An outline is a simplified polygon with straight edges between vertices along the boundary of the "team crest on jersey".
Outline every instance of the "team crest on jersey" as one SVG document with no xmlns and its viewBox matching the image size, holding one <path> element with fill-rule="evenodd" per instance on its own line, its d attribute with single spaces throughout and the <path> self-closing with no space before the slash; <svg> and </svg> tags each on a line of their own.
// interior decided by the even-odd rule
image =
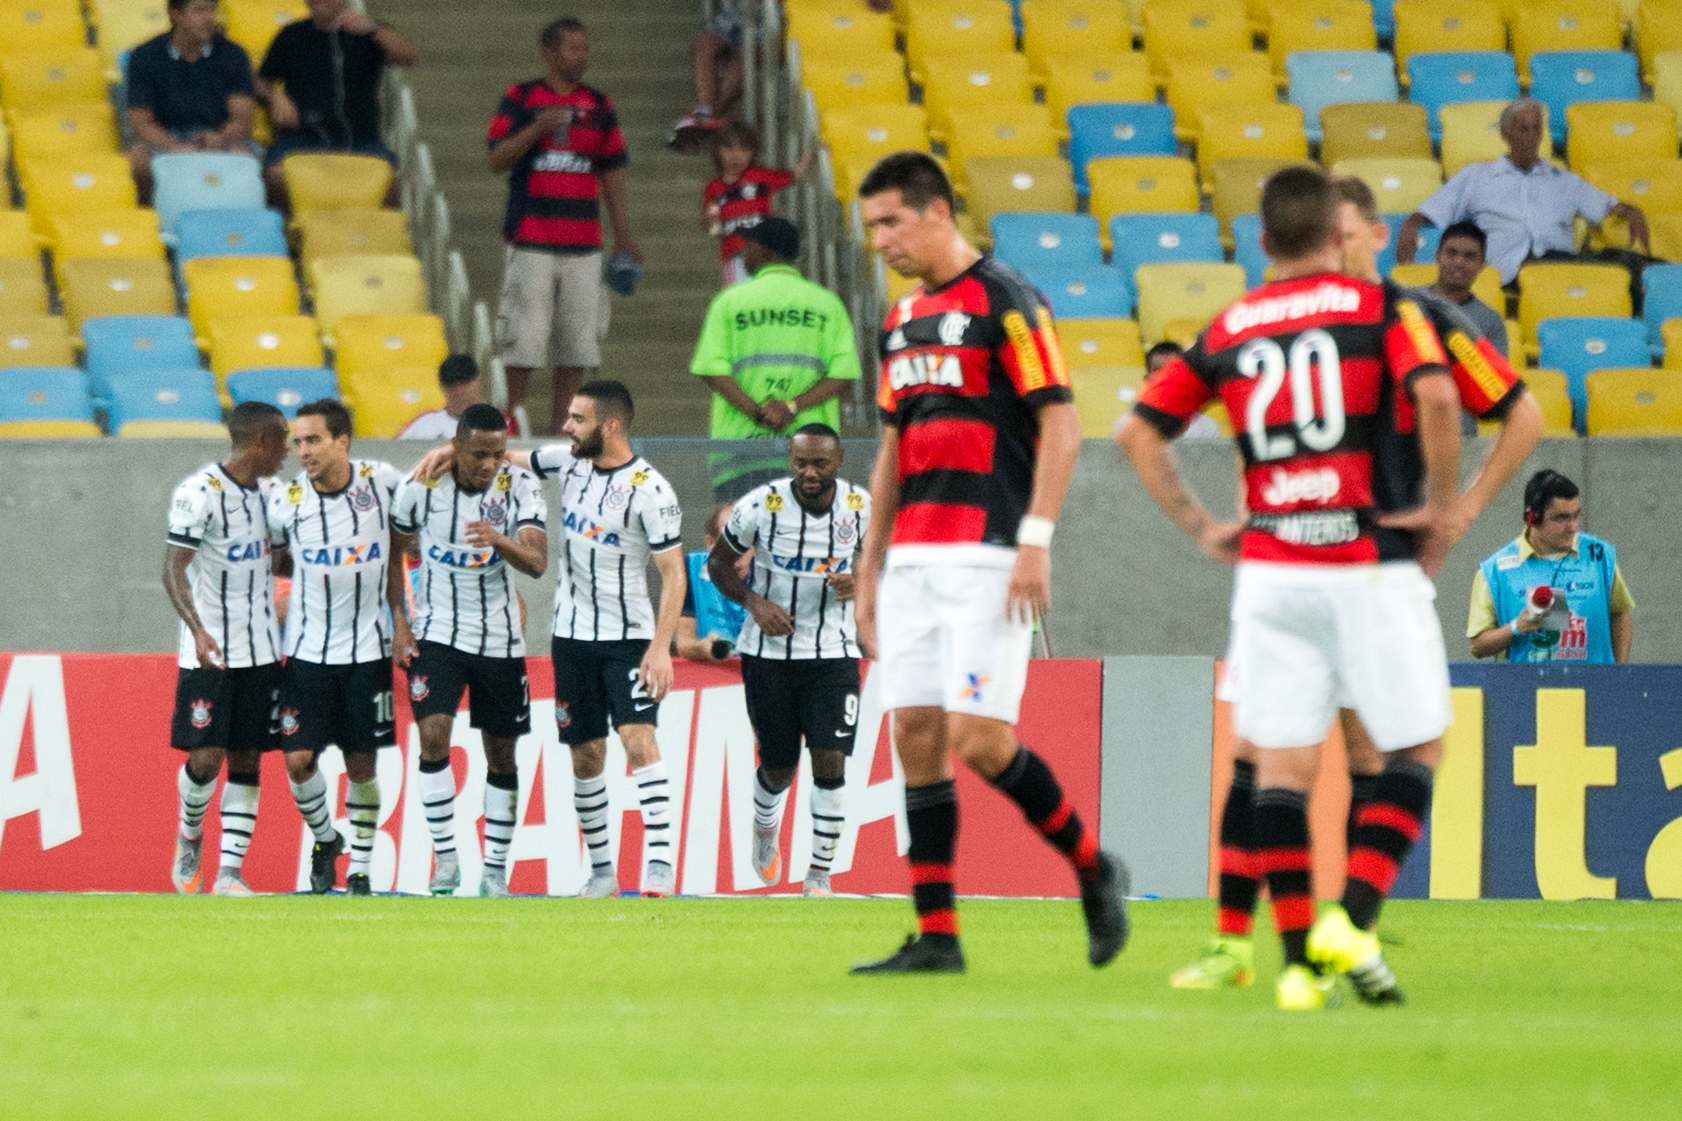
<svg viewBox="0 0 1682 1121">
<path fill-rule="evenodd" d="M 350 497 L 353 504 L 358 510 L 365 511 L 373 509 L 375 502 L 374 494 L 370 488 L 359 486 L 352 491 Z"/>
<path fill-rule="evenodd" d="M 496 480 L 496 490 L 503 492 L 508 492 L 511 488 L 511 476 L 504 474 L 499 474 Z"/>
<path fill-rule="evenodd" d="M 295 505 L 300 504 L 303 497 L 303 485 L 293 484 L 288 487 L 287 495 L 290 502 Z"/>
<path fill-rule="evenodd" d="M 441 481 L 442 476 L 427 479 L 424 478 L 420 480 L 421 484 L 427 489 L 431 490 L 435 490 Z"/>
<path fill-rule="evenodd" d="M 210 476 L 205 479 L 207 484 L 213 491 L 221 492 L 223 488 L 219 480 L 213 476 Z"/>
<path fill-rule="evenodd" d="M 203 729 L 209 727 L 212 721 L 213 702 L 201 698 L 193 702 L 190 707 L 190 722 L 195 729 Z"/>
<path fill-rule="evenodd" d="M 845 546 L 851 545 L 857 538 L 857 530 L 856 523 L 852 521 L 844 521 L 836 524 L 835 531 L 835 539 L 837 544 Z"/>
<path fill-rule="evenodd" d="M 410 677 L 409 689 L 411 701 L 417 703 L 425 700 L 430 693 L 428 679 L 424 674 Z"/>
<path fill-rule="evenodd" d="M 298 730 L 300 725 L 298 709 L 289 707 L 281 709 L 279 717 L 279 727 L 282 734 L 289 736 L 294 735 Z"/>
<path fill-rule="evenodd" d="M 939 322 L 937 330 L 941 344 L 948 346 L 958 346 L 962 341 L 969 324 L 971 317 L 965 313 L 954 311 L 945 314 Z"/>
<path fill-rule="evenodd" d="M 604 505 L 609 509 L 622 510 L 628 505 L 631 494 L 629 489 L 617 486 L 610 486 L 607 490 L 604 500 Z M 633 477 L 633 485 L 635 485 L 635 477 Z"/>
<path fill-rule="evenodd" d="M 643 470 L 638 470 L 632 474 L 630 480 L 631 486 L 636 487 L 640 486 L 647 482 L 649 478 L 648 472 Z"/>
<path fill-rule="evenodd" d="M 863 510 L 864 502 L 863 496 L 857 493 L 849 493 L 846 498 L 846 506 L 849 510 L 856 511 Z"/>
<path fill-rule="evenodd" d="M 359 477 L 365 479 L 369 479 L 373 477 L 375 473 L 374 466 L 365 463 L 359 470 Z"/>
<path fill-rule="evenodd" d="M 784 501 L 781 496 L 773 492 L 767 496 L 765 505 L 768 512 L 775 513 L 780 512 L 784 507 Z"/>
<path fill-rule="evenodd" d="M 563 730 L 569 728 L 572 722 L 568 703 L 557 701 L 555 709 L 557 728 Z"/>
<path fill-rule="evenodd" d="M 485 519 L 492 524 L 499 526 L 505 522 L 506 514 L 504 506 L 500 503 L 494 503 L 485 508 L 484 513 Z"/>
</svg>

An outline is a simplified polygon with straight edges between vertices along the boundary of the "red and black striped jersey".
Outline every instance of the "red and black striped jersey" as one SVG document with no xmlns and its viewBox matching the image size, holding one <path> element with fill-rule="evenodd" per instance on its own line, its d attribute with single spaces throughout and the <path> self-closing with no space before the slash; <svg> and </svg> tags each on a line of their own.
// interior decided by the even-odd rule
<svg viewBox="0 0 1682 1121">
<path fill-rule="evenodd" d="M 1448 361 L 1438 335 L 1418 304 L 1397 290 L 1331 273 L 1266 284 L 1220 313 L 1188 352 L 1153 375 L 1142 391 L 1134 412 L 1168 436 L 1177 435 L 1204 404 L 1219 395 L 1232 418 L 1244 464 L 1248 522 L 1240 544 L 1240 559 L 1286 563 L 1361 564 L 1413 556 L 1408 535 L 1375 525 L 1376 491 L 1398 468 L 1384 459 L 1395 456 L 1398 442 L 1385 434 L 1397 426 L 1397 407 L 1414 375 L 1447 368 Z"/>
<path fill-rule="evenodd" d="M 602 246 L 598 176 L 627 164 L 626 148 L 611 99 L 593 88 L 582 84 L 567 94 L 556 93 L 540 79 L 512 86 L 506 91 L 487 131 L 490 147 L 526 127 L 549 106 L 567 106 L 571 112 L 570 122 L 543 138 L 521 157 L 511 171 L 503 234 L 506 242 L 523 247 L 565 253 L 591 253 Z"/>
<path fill-rule="evenodd" d="M 794 175 L 786 170 L 755 166 L 748 167 L 735 183 L 727 183 L 720 179 L 709 181 L 704 192 L 704 202 L 707 207 L 718 206 L 717 219 L 721 240 L 720 249 L 721 259 L 726 261 L 743 252 L 745 245 L 742 233 L 772 215 L 772 199 L 775 193 L 789 187 L 794 181 Z"/>
<path fill-rule="evenodd" d="M 887 317 L 880 341 L 882 365 L 878 398 L 883 420 L 897 429 L 900 503 L 892 534 L 892 545 L 986 544 L 1014 549 L 1018 529 L 1031 497 L 1039 432 L 1038 409 L 1046 404 L 1072 401 L 1069 379 L 1046 302 L 1025 278 L 1003 263 L 985 256 L 958 277 L 934 290 L 918 287 L 895 304 Z"/>
</svg>

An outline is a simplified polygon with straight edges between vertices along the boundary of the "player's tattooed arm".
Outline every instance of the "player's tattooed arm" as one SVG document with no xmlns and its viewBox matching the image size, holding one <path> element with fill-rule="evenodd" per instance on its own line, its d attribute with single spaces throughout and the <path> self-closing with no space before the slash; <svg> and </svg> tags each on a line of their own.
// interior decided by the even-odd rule
<svg viewBox="0 0 1682 1121">
<path fill-rule="evenodd" d="M 792 634 L 794 627 L 792 618 L 786 610 L 751 589 L 735 566 L 739 554 L 724 533 L 715 538 L 707 563 L 708 574 L 719 591 L 728 598 L 742 605 L 753 617 L 760 630 L 768 636 L 777 637 Z"/>
<path fill-rule="evenodd" d="M 1126 418 L 1117 439 L 1147 491 L 1176 525 L 1192 539 L 1207 556 L 1227 564 L 1235 563 L 1242 522 L 1218 522 L 1185 483 L 1169 441 L 1153 426 L 1135 413 Z"/>
<path fill-rule="evenodd" d="M 407 668 L 411 660 L 418 652 L 412 631 L 408 622 L 406 601 L 407 581 L 406 567 L 401 558 L 414 546 L 415 536 L 401 533 L 394 529 L 391 532 L 389 559 L 387 565 L 386 600 L 391 612 L 393 623 L 392 658 L 399 667 Z"/>
<path fill-rule="evenodd" d="M 900 496 L 898 477 L 898 429 L 891 424 L 884 427 L 878 455 L 872 470 L 870 487 L 872 514 L 870 523 L 859 551 L 855 592 L 855 623 L 860 647 L 868 657 L 874 657 L 876 644 L 874 622 L 877 586 L 898 508 Z"/>
<path fill-rule="evenodd" d="M 171 544 L 167 548 L 163 576 L 163 582 L 171 605 L 193 635 L 198 663 L 202 668 L 218 669 L 224 666 L 224 657 L 218 645 L 205 628 L 197 613 L 186 571 L 196 554 L 194 550 Z"/>
</svg>

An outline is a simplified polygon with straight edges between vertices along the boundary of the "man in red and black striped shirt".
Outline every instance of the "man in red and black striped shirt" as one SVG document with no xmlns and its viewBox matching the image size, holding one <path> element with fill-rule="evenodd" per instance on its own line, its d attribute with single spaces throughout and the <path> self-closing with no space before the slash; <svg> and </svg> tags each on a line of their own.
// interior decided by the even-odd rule
<svg viewBox="0 0 1682 1121">
<path fill-rule="evenodd" d="M 1043 759 L 1017 742 L 1013 731 L 1026 678 L 1034 618 L 1049 608 L 1051 538 L 1079 449 L 1079 428 L 1065 368 L 1045 301 L 1019 273 L 968 246 L 953 225 L 953 192 L 941 167 L 925 153 L 903 152 L 886 157 L 864 178 L 859 192 L 874 248 L 895 271 L 924 283 L 896 304 L 882 330 L 880 402 L 885 428 L 871 486 L 875 513 L 866 536 L 857 582 L 856 621 L 861 642 L 879 658 L 905 781 L 910 866 L 920 934 L 887 960 L 856 967 L 855 972 L 962 972 L 952 879 L 957 813 L 951 754 L 1016 802 L 1032 825 L 1068 858 L 1078 877 L 1092 965 L 1107 964 L 1127 940 L 1125 864 L 1098 850 L 1096 834 L 1082 822 Z"/>
<path fill-rule="evenodd" d="M 626 148 L 610 98 L 582 82 L 589 58 L 588 33 L 577 19 L 562 18 L 545 27 L 539 37 L 546 70 L 544 77 L 509 87 L 488 129 L 490 170 L 511 172 L 503 233 L 507 247 L 497 328 L 506 368 L 511 407 L 524 401 L 531 371 L 547 358 L 555 369 L 551 432 L 559 433 L 585 369 L 600 366 L 600 343 L 607 329 L 608 302 L 602 279 L 601 203 L 605 202 L 616 250 L 641 260 L 627 221 L 625 180 Z"/>
</svg>

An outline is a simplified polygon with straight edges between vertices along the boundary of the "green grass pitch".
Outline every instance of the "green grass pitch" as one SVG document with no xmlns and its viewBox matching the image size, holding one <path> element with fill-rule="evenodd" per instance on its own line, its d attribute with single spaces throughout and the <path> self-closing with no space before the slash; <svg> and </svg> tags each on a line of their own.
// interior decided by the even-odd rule
<svg viewBox="0 0 1682 1121">
<path fill-rule="evenodd" d="M 1112 968 L 1090 970 L 1075 903 L 971 900 L 960 908 L 971 972 L 965 977 L 848 977 L 847 964 L 891 951 L 911 921 L 902 900 L 479 900 L 0 895 L 0 1116 L 7 1118 L 614 1118 L 1149 1118 L 1640 1118 L 1678 1115 L 1682 1065 L 1681 905 L 1646 903 L 1392 903 L 1385 915 L 1388 955 L 1411 999 L 1408 1007 L 1287 1015 L 1273 1010 L 1274 945 L 1262 942 L 1257 986 L 1223 993 L 1175 993 L 1165 979 L 1205 942 L 1213 908 L 1207 901 L 1134 903 L 1134 941 Z"/>
</svg>

